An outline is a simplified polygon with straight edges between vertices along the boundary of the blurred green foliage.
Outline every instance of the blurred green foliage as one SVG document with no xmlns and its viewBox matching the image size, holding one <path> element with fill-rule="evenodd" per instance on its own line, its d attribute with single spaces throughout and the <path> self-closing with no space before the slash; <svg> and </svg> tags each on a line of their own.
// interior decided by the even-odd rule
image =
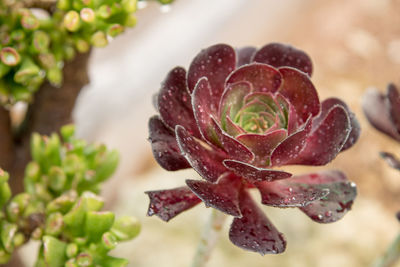
<svg viewBox="0 0 400 267">
<path fill-rule="evenodd" d="M 79 53 L 89 52 L 91 46 L 102 47 L 107 45 L 110 39 L 122 33 L 126 27 L 133 27 L 136 23 L 136 19 L 133 14 L 136 10 L 137 0 L 64 0 L 54 1 L 53 5 L 47 8 L 25 8 L 24 1 L 8 0 L 0 0 L 0 100 L 2 104 L 12 104 L 18 101 L 30 101 L 33 94 L 46 79 L 54 86 L 61 86 L 63 79 L 62 70 L 65 62 L 74 58 Z"/>
<path fill-rule="evenodd" d="M 128 260 L 113 257 L 108 255 L 109 251 L 115 248 L 118 242 L 129 240 L 137 236 L 140 230 L 140 224 L 135 218 L 127 216 L 116 219 L 114 213 L 101 210 L 104 204 L 103 199 L 97 195 L 101 184 L 112 175 L 118 164 L 118 153 L 114 150 L 107 150 L 104 145 L 88 144 L 83 140 L 74 137 L 74 128 L 71 124 L 61 128 L 62 141 L 58 135 L 42 136 L 34 133 L 31 139 L 31 147 L 32 161 L 27 165 L 24 178 L 25 192 L 18 194 L 12 198 L 8 182 L 9 174 L 0 169 L 0 237 L 0 264 L 5 263 L 9 260 L 14 250 L 30 239 L 41 241 L 41 246 L 36 264 L 37 267 L 48 266 L 56 267 L 91 266 L 117 267 L 128 265 Z"/>
</svg>

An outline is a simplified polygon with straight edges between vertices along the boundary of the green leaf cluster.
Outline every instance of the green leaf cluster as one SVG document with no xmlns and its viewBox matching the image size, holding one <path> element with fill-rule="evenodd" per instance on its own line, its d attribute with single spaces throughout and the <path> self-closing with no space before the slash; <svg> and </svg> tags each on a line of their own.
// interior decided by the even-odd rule
<svg viewBox="0 0 400 267">
<path fill-rule="evenodd" d="M 8 174 L 0 170 L 0 206 L 2 210 L 0 214 L 0 264 L 8 261 L 15 248 L 20 246 L 30 239 L 40 240 L 41 246 L 36 264 L 37 267 L 46 266 L 106 266 L 115 267 L 127 265 L 127 260 L 113 257 L 108 255 L 109 251 L 115 248 L 118 242 L 127 241 L 137 236 L 140 230 L 140 225 L 136 219 L 128 216 L 117 218 L 111 211 L 102 211 L 104 203 L 103 199 L 97 195 L 100 185 L 114 173 L 118 163 L 118 154 L 114 151 L 107 150 L 104 145 L 88 144 L 84 141 L 74 137 L 74 128 L 71 124 L 61 128 L 62 141 L 56 133 L 49 136 L 32 135 L 31 148 L 32 160 L 26 168 L 24 181 L 25 191 L 15 196 L 10 200 L 11 193 L 8 184 Z"/>
<path fill-rule="evenodd" d="M 107 45 L 110 39 L 122 33 L 126 27 L 133 27 L 136 23 L 136 19 L 133 14 L 136 10 L 137 0 L 58 0 L 55 6 L 46 11 L 39 12 L 31 9 L 21 7 L 21 1 L 0 0 L 0 100 L 2 104 L 12 104 L 18 101 L 30 101 L 34 92 L 38 90 L 41 84 L 47 80 L 54 86 L 62 85 L 63 75 L 62 70 L 65 62 L 74 58 L 76 54 L 88 52 L 92 46 L 103 47 Z"/>
</svg>

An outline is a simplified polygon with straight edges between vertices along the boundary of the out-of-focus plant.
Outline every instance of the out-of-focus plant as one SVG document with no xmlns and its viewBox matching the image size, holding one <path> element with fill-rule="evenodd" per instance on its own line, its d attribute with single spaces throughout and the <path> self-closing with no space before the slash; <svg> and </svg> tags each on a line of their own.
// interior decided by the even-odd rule
<svg viewBox="0 0 400 267">
<path fill-rule="evenodd" d="M 382 133 L 399 142 L 400 142 L 400 92 L 394 84 L 388 84 L 386 95 L 371 87 L 364 95 L 362 105 L 364 113 L 371 125 Z M 377 267 L 386 267 L 393 266 L 400 258 L 400 236 L 399 234 L 381 258 L 377 260 L 374 266 Z M 386 161 L 390 167 L 400 170 L 400 160 L 393 154 L 389 152 L 381 152 L 380 155 Z M 400 212 L 398 212 L 397 217 L 400 221 Z"/>
<path fill-rule="evenodd" d="M 13 250 L 31 238 L 41 239 L 43 246 L 37 265 L 42 266 L 44 261 L 46 266 L 58 266 L 64 259 L 61 254 L 57 256 L 66 242 L 68 254 L 68 266 L 89 266 L 91 261 L 93 265 L 110 266 L 117 266 L 125 260 L 114 260 L 106 256 L 116 241 L 129 237 L 130 225 L 135 222 L 130 219 L 114 220 L 114 214 L 100 211 L 102 201 L 98 199 L 99 205 L 92 207 L 87 203 L 98 192 L 100 183 L 109 176 L 117 158 L 116 152 L 109 152 L 102 146 L 86 145 L 82 140 L 68 139 L 63 147 L 56 134 L 43 138 L 36 134 L 32 138 L 32 163 L 30 153 L 30 141 L 32 133 L 47 135 L 60 130 L 61 126 L 71 122 L 71 114 L 81 88 L 88 83 L 87 64 L 92 46 L 103 47 L 127 28 L 135 25 L 136 21 L 134 14 L 137 8 L 137 0 L 0 0 L 0 167 L 9 173 L 11 178 L 6 184 L 6 173 L 1 180 L 1 200 L 6 206 L 0 221 L 5 224 L 0 237 L 2 262 L 6 261 Z M 10 209 L 17 207 L 15 202 L 29 200 L 26 207 L 12 219 Z M 47 207 L 57 200 L 67 202 L 61 211 L 53 210 L 49 211 Z M 25 111 L 14 117 L 15 105 L 24 102 Z M 15 267 L 23 265 L 17 256 L 7 265 Z M 56 233 L 51 229 L 62 222 L 62 232 Z M 98 227 L 91 227 L 92 221 L 101 222 Z M 59 263 L 49 264 L 49 255 Z M 69 243 L 76 243 L 78 249 L 70 248 Z M 170 0 L 158 0 L 162 4 L 169 4 Z M 101 242 L 106 242 L 109 247 L 102 247 Z M 104 239 L 95 239 L 104 234 Z M 9 196 L 10 190 L 15 196 Z M 11 197 L 11 202 L 5 201 Z M 79 231 L 75 229 L 80 224 Z"/>
<path fill-rule="evenodd" d="M 2 210 L 0 214 L 0 264 L 6 263 L 15 249 L 22 245 L 31 239 L 41 241 L 41 246 L 35 266 L 69 267 L 78 266 L 107 266 L 114 267 L 127 265 L 127 260 L 107 255 L 119 242 L 129 240 L 135 237 L 140 231 L 140 225 L 136 219 L 128 216 L 115 218 L 115 214 L 109 211 L 102 211 L 104 201 L 98 195 L 101 183 L 108 179 L 116 169 L 118 162 L 118 153 L 114 150 L 110 151 L 103 145 L 88 144 L 83 140 L 73 137 L 74 128 L 71 124 L 61 129 L 63 143 L 58 135 L 44 136 L 33 134 L 31 142 L 31 152 L 33 160 L 26 167 L 24 180 L 25 192 L 18 194 L 11 198 L 11 192 L 7 182 L 9 178 L 7 172 L 0 170 L 0 206 Z"/>
<path fill-rule="evenodd" d="M 160 115 L 153 116 L 149 122 L 150 140 L 155 158 L 163 168 L 172 171 L 193 167 L 205 181 L 186 180 L 187 186 L 168 190 L 149 191 L 150 203 L 148 215 L 155 215 L 166 221 L 201 202 L 216 209 L 200 243 L 193 266 L 203 266 L 213 245 L 216 233 L 221 227 L 223 213 L 234 217 L 229 233 L 230 240 L 239 247 L 263 254 L 284 252 L 286 245 L 285 239 L 253 201 L 249 192 L 253 187 L 259 190 L 264 205 L 284 208 L 297 207 L 313 220 L 320 223 L 334 222 L 342 218 L 351 207 L 356 195 L 356 187 L 338 170 L 325 171 L 296 176 L 273 168 L 294 164 L 318 166 L 327 164 L 341 152 L 351 147 L 358 138 L 360 130 L 359 123 L 345 103 L 336 98 L 327 99 L 320 104 L 317 92 L 311 81 L 312 65 L 310 58 L 302 51 L 283 44 L 269 44 L 258 50 L 252 47 L 235 50 L 228 45 L 218 44 L 203 50 L 194 58 L 187 73 L 181 66 L 170 71 L 163 83 L 160 91 L 155 98 L 155 105 Z"/>
<path fill-rule="evenodd" d="M 22 1 L 0 0 L 0 7 L 0 91 L 2 103 L 14 103 L 21 100 L 26 101 L 31 100 L 32 95 L 46 79 L 54 86 L 60 86 L 63 78 L 62 69 L 65 61 L 73 59 L 77 52 L 82 53 L 88 52 L 91 46 L 102 47 L 108 45 L 108 40 L 122 33 L 126 27 L 135 26 L 136 20 L 133 14 L 136 10 L 136 0 L 117 0 L 113 1 L 99 0 L 70 0 L 46 1 L 54 4 L 47 7 L 43 0 L 44 9 L 29 9 L 29 1 Z"/>
</svg>

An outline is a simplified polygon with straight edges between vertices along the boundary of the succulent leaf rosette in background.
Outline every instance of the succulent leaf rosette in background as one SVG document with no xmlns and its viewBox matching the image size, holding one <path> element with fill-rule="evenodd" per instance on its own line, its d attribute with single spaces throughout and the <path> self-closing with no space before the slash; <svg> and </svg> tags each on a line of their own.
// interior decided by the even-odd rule
<svg viewBox="0 0 400 267">
<path fill-rule="evenodd" d="M 204 180 L 186 180 L 186 186 L 167 190 L 147 191 L 150 198 L 148 215 L 156 215 L 165 221 L 202 202 L 209 206 L 234 217 L 229 233 L 230 240 L 239 247 L 263 254 L 284 252 L 286 245 L 285 238 L 274 226 L 252 199 L 249 192 L 254 187 L 261 193 L 262 204 L 275 207 L 297 207 L 313 220 L 322 223 L 328 223 L 340 220 L 351 207 L 356 195 L 356 187 L 339 170 L 330 170 L 295 176 L 283 170 L 282 166 L 296 164 L 318 166 L 327 164 L 335 158 L 337 154 L 351 147 L 358 139 L 360 128 L 356 119 L 345 103 L 336 98 L 330 98 L 320 103 L 315 87 L 310 80 L 312 65 L 309 56 L 302 51 L 286 45 L 272 43 L 259 49 L 248 47 L 236 50 L 226 44 L 217 44 L 201 51 L 193 60 L 187 72 L 179 66 L 171 70 L 162 84 L 161 89 L 155 99 L 155 104 L 159 114 L 149 120 L 150 139 L 154 156 L 159 164 L 167 170 L 172 171 L 193 167 Z"/>
<path fill-rule="evenodd" d="M 388 84 L 386 94 L 382 94 L 376 88 L 370 88 L 363 97 L 362 105 L 364 113 L 370 124 L 378 130 L 396 141 L 400 142 L 400 95 L 397 87 L 393 84 Z M 400 170 L 400 161 L 392 154 L 388 152 L 381 152 L 381 155 L 391 167 Z"/>
</svg>

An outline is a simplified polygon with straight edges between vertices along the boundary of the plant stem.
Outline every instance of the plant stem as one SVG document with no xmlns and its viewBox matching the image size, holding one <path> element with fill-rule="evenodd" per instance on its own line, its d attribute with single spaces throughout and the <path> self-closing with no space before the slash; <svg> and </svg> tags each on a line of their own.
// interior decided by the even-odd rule
<svg viewBox="0 0 400 267">
<path fill-rule="evenodd" d="M 389 247 L 381 258 L 377 260 L 373 266 L 376 267 L 388 267 L 392 266 L 399 260 L 400 256 L 400 233 Z"/>
<path fill-rule="evenodd" d="M 192 267 L 204 267 L 209 259 L 212 251 L 214 248 L 218 239 L 219 235 L 227 216 L 223 213 L 215 209 L 212 209 L 212 212 L 208 222 L 203 230 L 202 236 L 199 242 L 196 253 L 193 259 Z"/>
</svg>

